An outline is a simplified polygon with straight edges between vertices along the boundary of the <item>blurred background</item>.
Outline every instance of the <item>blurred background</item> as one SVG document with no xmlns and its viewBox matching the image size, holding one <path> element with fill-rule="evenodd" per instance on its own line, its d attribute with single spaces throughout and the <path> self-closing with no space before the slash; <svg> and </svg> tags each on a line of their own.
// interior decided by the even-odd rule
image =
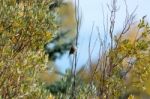
<svg viewBox="0 0 150 99">
<path fill-rule="evenodd" d="M 88 60 L 88 50 L 85 49 L 88 49 L 89 40 L 92 29 L 93 23 L 95 27 L 94 26 L 93 32 L 91 45 L 93 46 L 95 44 L 95 40 L 98 36 L 97 29 L 98 26 L 102 37 L 103 35 L 104 37 L 105 32 L 104 34 L 103 22 L 107 20 L 106 17 L 111 15 L 110 14 L 110 13 L 107 5 L 110 4 L 110 0 L 79 0 L 79 4 L 80 8 L 79 7 L 80 13 L 81 15 L 82 13 L 82 21 L 79 38 L 78 55 L 79 59 L 78 60 L 78 68 L 81 68 L 81 66 L 85 65 Z M 126 0 L 127 5 L 128 7 L 129 13 L 131 13 L 136 9 L 135 13 L 135 17 L 134 22 L 135 22 L 139 21 L 142 17 L 146 15 L 147 16 L 146 19 L 149 23 L 150 19 L 150 5 L 149 7 L 150 1 L 148 0 Z M 116 17 L 116 26 L 114 31 L 115 33 L 119 33 L 122 30 L 123 26 L 124 20 L 126 16 L 125 9 L 126 11 L 124 0 L 117 0 L 118 12 L 117 10 Z M 66 68 L 70 68 L 70 61 L 68 56 L 69 52 L 69 50 L 63 54 L 60 58 L 56 59 L 55 63 L 61 72 L 65 72 Z M 99 43 L 97 41 L 92 57 L 93 61 L 96 61 L 98 57 L 98 52 L 99 48 L 98 47 Z M 65 0 L 71 2 L 75 5 L 75 1 L 73 0 Z M 104 12 L 105 17 L 104 19 L 103 14 Z"/>
</svg>

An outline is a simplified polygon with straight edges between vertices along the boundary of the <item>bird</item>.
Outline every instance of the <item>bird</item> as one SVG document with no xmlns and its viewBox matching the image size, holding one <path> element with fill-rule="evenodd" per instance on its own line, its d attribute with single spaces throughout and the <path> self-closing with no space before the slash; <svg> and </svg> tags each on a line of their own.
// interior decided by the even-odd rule
<svg viewBox="0 0 150 99">
<path fill-rule="evenodd" d="M 77 49 L 75 45 L 72 45 L 69 52 L 69 55 L 71 55 L 75 53 Z"/>
</svg>

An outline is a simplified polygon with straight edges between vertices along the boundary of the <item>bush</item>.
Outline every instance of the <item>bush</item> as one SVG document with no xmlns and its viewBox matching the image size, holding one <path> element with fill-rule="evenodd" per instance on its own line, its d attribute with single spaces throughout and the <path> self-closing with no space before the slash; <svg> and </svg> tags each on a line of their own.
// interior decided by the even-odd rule
<svg viewBox="0 0 150 99">
<path fill-rule="evenodd" d="M 28 97 L 33 98 L 33 97 L 37 99 L 47 97 L 47 92 L 43 90 L 43 85 L 38 79 L 38 74 L 45 69 L 44 67 L 47 60 L 47 56 L 45 56 L 44 51 L 43 45 L 47 42 L 52 38 L 52 33 L 57 30 L 57 26 L 55 23 L 55 16 L 49 11 L 48 7 L 51 1 L 52 0 L 24 0 L 17 2 L 15 2 L 19 0 L 4 0 L 0 1 L 0 14 L 1 12 L 0 19 L 0 66 L 0 95 L 3 99 L 12 98 L 23 98 Z"/>
</svg>

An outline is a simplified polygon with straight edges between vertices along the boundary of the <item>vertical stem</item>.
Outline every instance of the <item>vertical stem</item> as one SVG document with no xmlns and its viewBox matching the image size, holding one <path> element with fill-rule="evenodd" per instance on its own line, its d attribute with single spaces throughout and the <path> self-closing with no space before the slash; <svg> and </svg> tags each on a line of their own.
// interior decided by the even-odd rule
<svg viewBox="0 0 150 99">
<path fill-rule="evenodd" d="M 80 25 L 80 21 L 79 18 L 80 20 L 79 11 L 79 0 L 75 0 L 75 13 L 76 27 L 76 33 L 75 46 L 78 47 L 78 43 L 79 33 L 80 26 L 79 23 Z M 77 51 L 74 56 L 74 60 L 73 69 L 73 79 L 72 92 L 72 98 L 75 99 L 76 99 L 76 94 L 75 96 L 76 90 L 76 75 L 77 61 L 78 56 Z"/>
<path fill-rule="evenodd" d="M 110 11 L 111 11 L 110 20 L 110 25 L 109 32 L 111 41 L 110 42 L 111 46 L 110 44 L 111 49 L 110 47 L 110 52 L 114 51 L 113 50 L 113 35 L 115 24 L 115 20 L 117 8 L 116 5 L 117 0 L 112 0 L 112 3 Z M 111 73 L 113 66 L 113 56 L 110 55 L 109 62 L 110 60 L 109 64 L 110 62 L 109 66 L 110 65 L 109 73 L 111 74 Z"/>
</svg>

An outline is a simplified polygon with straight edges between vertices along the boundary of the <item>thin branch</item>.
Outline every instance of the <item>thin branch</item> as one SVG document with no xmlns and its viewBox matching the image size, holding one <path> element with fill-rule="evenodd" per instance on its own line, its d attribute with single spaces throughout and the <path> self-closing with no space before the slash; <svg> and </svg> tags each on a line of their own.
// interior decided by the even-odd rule
<svg viewBox="0 0 150 99">
<path fill-rule="evenodd" d="M 91 41 L 93 32 L 94 24 L 93 22 L 92 29 L 90 35 L 88 48 L 89 58 L 89 62 L 91 72 L 92 70 L 92 66 L 91 68 L 92 63 L 92 59 L 90 58 L 92 58 L 91 51 Z"/>
</svg>

